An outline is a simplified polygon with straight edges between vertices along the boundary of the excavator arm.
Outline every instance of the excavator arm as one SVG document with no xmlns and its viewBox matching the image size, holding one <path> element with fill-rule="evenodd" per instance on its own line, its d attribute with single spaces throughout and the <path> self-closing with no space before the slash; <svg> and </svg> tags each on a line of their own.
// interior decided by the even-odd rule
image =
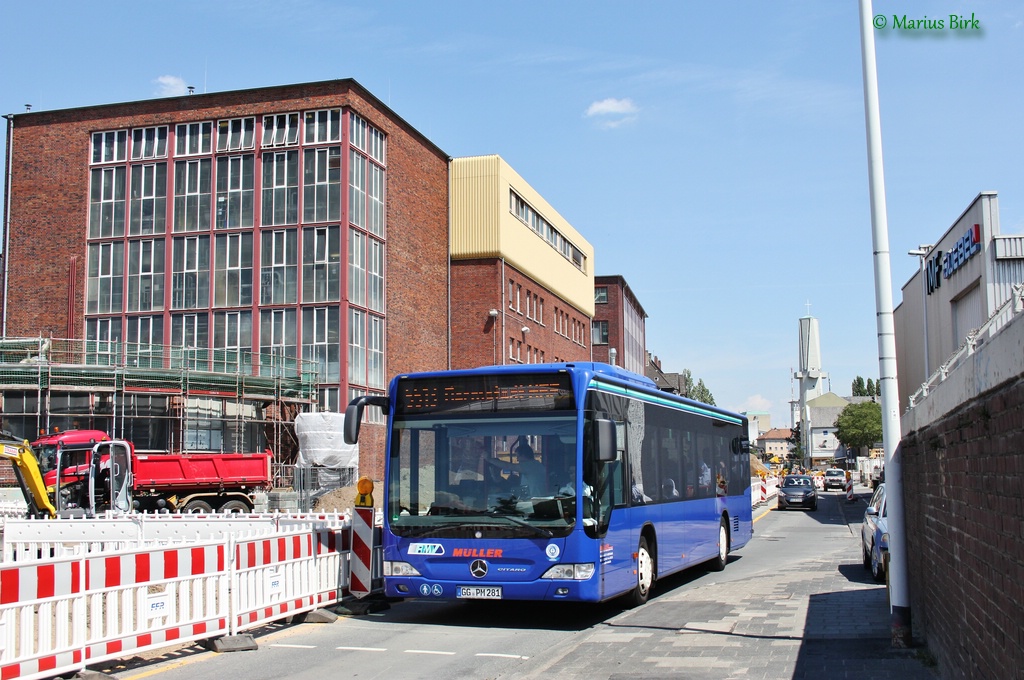
<svg viewBox="0 0 1024 680">
<path fill-rule="evenodd" d="M 56 519 L 57 513 L 48 496 L 38 462 L 29 443 L 26 441 L 22 443 L 10 442 L 3 442 L 0 446 L 0 458 L 10 460 L 32 516 L 45 516 Z"/>
</svg>

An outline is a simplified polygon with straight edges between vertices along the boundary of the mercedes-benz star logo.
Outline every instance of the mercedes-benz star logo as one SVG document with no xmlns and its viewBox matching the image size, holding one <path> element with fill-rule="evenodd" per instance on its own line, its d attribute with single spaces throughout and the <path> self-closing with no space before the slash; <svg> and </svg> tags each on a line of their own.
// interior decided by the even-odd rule
<svg viewBox="0 0 1024 680">
<path fill-rule="evenodd" d="M 487 575 L 488 568 L 487 563 L 482 560 L 474 560 L 469 567 L 472 575 L 477 578 L 482 578 Z"/>
</svg>

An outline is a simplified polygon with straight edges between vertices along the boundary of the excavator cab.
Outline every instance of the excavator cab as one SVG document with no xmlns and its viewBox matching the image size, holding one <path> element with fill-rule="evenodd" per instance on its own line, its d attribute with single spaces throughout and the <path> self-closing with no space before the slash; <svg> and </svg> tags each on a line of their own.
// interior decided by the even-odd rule
<svg viewBox="0 0 1024 680">
<path fill-rule="evenodd" d="M 90 501 L 90 510 L 92 514 L 109 510 L 117 514 L 127 513 L 133 509 L 132 486 L 131 451 L 129 444 L 122 440 L 98 442 L 93 449 L 90 464 L 90 473 L 88 477 L 88 494 Z"/>
</svg>

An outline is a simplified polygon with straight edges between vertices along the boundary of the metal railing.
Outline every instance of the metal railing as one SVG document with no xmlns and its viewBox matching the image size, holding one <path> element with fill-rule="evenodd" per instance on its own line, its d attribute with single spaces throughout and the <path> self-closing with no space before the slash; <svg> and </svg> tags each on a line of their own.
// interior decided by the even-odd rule
<svg viewBox="0 0 1024 680">
<path fill-rule="evenodd" d="M 908 412 L 928 396 L 930 389 L 942 383 L 947 377 L 979 348 L 1024 311 L 1024 284 L 1015 284 L 1009 299 L 996 310 L 983 325 L 968 334 L 965 340 L 951 356 L 909 397 Z"/>
</svg>

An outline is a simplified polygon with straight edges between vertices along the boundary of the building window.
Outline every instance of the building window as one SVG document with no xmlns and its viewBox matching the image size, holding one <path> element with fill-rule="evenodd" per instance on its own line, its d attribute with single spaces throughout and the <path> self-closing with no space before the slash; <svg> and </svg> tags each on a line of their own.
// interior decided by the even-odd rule
<svg viewBox="0 0 1024 680">
<path fill-rule="evenodd" d="M 383 317 L 370 314 L 369 318 L 367 342 L 367 385 L 372 388 L 383 389 L 385 385 L 384 368 L 384 348 L 385 326 Z"/>
<path fill-rule="evenodd" d="M 209 276 L 210 240 L 208 235 L 199 237 L 175 238 L 173 244 L 172 269 L 172 309 L 192 309 L 209 306 Z"/>
<path fill-rule="evenodd" d="M 165 232 L 166 214 L 166 191 L 167 185 L 166 162 L 147 165 L 134 165 L 131 169 L 131 196 L 129 226 L 129 235 L 142 235 L 161 234 Z"/>
<path fill-rule="evenodd" d="M 252 313 L 248 311 L 235 311 L 231 312 L 217 312 L 213 314 L 214 320 L 213 353 L 213 371 L 228 373 L 237 373 L 247 369 L 251 364 L 252 322 Z"/>
<path fill-rule="evenodd" d="M 384 415 L 380 409 L 374 408 L 364 409 L 364 423 L 384 424 Z M 354 387 L 350 387 L 348 391 L 348 396 L 349 402 L 357 397 L 372 394 L 379 396 L 384 396 L 382 393 L 369 391 L 364 389 Z"/>
<path fill-rule="evenodd" d="M 236 151 L 254 148 L 255 118 L 249 117 L 224 120 L 218 121 L 217 152 Z"/>
<path fill-rule="evenodd" d="M 132 147 L 131 156 L 132 160 L 140 160 L 167 157 L 167 126 L 140 128 L 132 130 Z"/>
<path fill-rule="evenodd" d="M 127 321 L 126 352 L 128 364 L 132 366 L 158 368 L 164 368 L 162 349 L 164 339 L 163 330 L 164 317 L 160 316 L 129 317 Z"/>
<path fill-rule="evenodd" d="M 217 159 L 217 197 L 216 228 L 252 227 L 254 216 L 254 156 L 250 154 L 241 156 L 221 157 Z"/>
<path fill-rule="evenodd" d="M 366 158 L 353 148 L 350 152 L 349 193 L 349 219 L 352 224 L 366 228 Z"/>
<path fill-rule="evenodd" d="M 324 302 L 340 300 L 340 228 L 336 226 L 307 228 L 303 232 L 303 302 Z"/>
<path fill-rule="evenodd" d="M 385 293 L 384 264 L 385 247 L 383 242 L 372 237 L 368 239 L 367 266 L 368 307 L 371 311 L 384 312 Z"/>
<path fill-rule="evenodd" d="M 326 110 L 310 111 L 305 113 L 305 143 L 310 144 L 333 142 L 338 142 L 341 138 L 341 109 L 330 109 Z"/>
<path fill-rule="evenodd" d="M 177 156 L 204 154 L 209 154 L 212 150 L 212 122 L 201 122 L 199 123 L 180 124 L 176 126 L 175 140 L 176 138 L 175 152 Z"/>
<path fill-rule="evenodd" d="M 263 147 L 288 146 L 298 144 L 299 136 L 299 113 L 289 113 L 263 116 L 263 134 L 262 143 Z"/>
<path fill-rule="evenodd" d="M 115 131 L 99 132 L 92 134 L 92 164 L 126 161 L 127 156 L 127 130 L 119 130 Z"/>
<path fill-rule="evenodd" d="M 595 303 L 608 303 L 608 291 L 607 287 L 596 287 L 595 290 Z"/>
<path fill-rule="evenodd" d="M 236 234 L 217 234 L 215 242 L 214 273 L 214 307 L 231 307 L 248 306 L 252 304 L 253 234 L 249 233 L 238 233 Z"/>
<path fill-rule="evenodd" d="M 297 302 L 297 234 L 295 230 L 281 230 L 283 231 L 263 232 L 261 236 L 261 281 L 260 304 L 289 304 Z"/>
<path fill-rule="evenodd" d="M 104 313 L 118 313 L 122 312 L 123 291 L 124 242 L 92 244 L 88 248 L 87 314 Z"/>
<path fill-rule="evenodd" d="M 368 222 L 367 227 L 369 232 L 380 237 L 384 237 L 384 218 L 385 214 L 384 205 L 384 172 L 383 168 L 371 162 L 368 167 L 369 179 L 367 198 L 369 211 L 367 218 Z"/>
<path fill-rule="evenodd" d="M 172 345 L 178 351 L 172 354 L 172 358 L 177 357 L 171 364 L 194 369 L 207 367 L 206 362 L 209 344 L 209 320 L 206 312 L 198 313 L 172 315 L 171 321 L 172 333 L 171 339 Z"/>
<path fill-rule="evenodd" d="M 318 382 L 337 383 L 341 380 L 340 361 L 340 314 L 338 306 L 307 308 L 303 310 L 303 326 L 302 330 L 303 350 L 303 359 L 316 362 L 318 366 Z"/>
<path fill-rule="evenodd" d="M 361 306 L 366 306 L 366 246 L 367 236 L 356 229 L 350 229 L 350 240 L 348 270 L 348 298 L 351 303 Z"/>
<path fill-rule="evenodd" d="M 267 152 L 263 156 L 262 222 L 264 226 L 272 225 L 295 224 L 298 220 L 298 150 L 283 152 Z"/>
<path fill-rule="evenodd" d="M 366 311 L 350 308 L 349 313 L 348 358 L 348 378 L 349 382 L 361 385 L 366 385 Z"/>
<path fill-rule="evenodd" d="M 358 116 L 353 114 L 350 123 L 350 140 L 352 145 L 366 153 L 381 165 L 386 164 L 385 149 L 385 137 L 383 133 L 369 125 L 365 120 Z"/>
<path fill-rule="evenodd" d="M 125 209 L 125 185 L 126 171 L 124 167 L 96 168 L 91 173 L 89 238 L 103 238 L 124 235 Z"/>
<path fill-rule="evenodd" d="M 121 318 L 105 318 L 103 319 L 86 319 L 86 363 L 93 365 L 119 365 L 121 336 Z"/>
<path fill-rule="evenodd" d="M 340 220 L 341 198 L 341 148 L 336 146 L 304 150 L 304 198 L 303 221 L 308 222 L 317 222 L 336 221 Z"/>
<path fill-rule="evenodd" d="M 261 364 L 261 375 L 281 376 L 289 374 L 294 371 L 294 360 L 296 356 L 296 309 L 275 309 L 273 310 L 262 310 L 260 318 L 260 354 L 267 355 L 260 360 L 267 363 Z"/>
<path fill-rule="evenodd" d="M 340 389 L 337 387 L 321 387 L 318 392 L 319 410 L 329 412 L 340 412 Z M 375 409 L 365 409 L 366 413 Z"/>
<path fill-rule="evenodd" d="M 208 230 L 210 226 L 212 191 L 211 173 L 212 165 L 210 158 L 190 161 L 177 161 L 175 167 L 174 232 L 181 232 Z"/>
<path fill-rule="evenodd" d="M 595 345 L 604 345 L 608 344 L 608 321 L 599 321 L 595 320 L 592 324 L 592 337 L 591 342 Z"/>
<path fill-rule="evenodd" d="M 586 272 L 586 258 L 582 252 L 567 239 L 552 225 L 521 197 L 514 190 L 510 190 L 510 212 L 519 219 L 560 253 L 580 271 Z"/>
<path fill-rule="evenodd" d="M 128 272 L 128 312 L 163 310 L 164 305 L 165 259 L 165 242 L 161 240 L 129 241 Z"/>
</svg>

